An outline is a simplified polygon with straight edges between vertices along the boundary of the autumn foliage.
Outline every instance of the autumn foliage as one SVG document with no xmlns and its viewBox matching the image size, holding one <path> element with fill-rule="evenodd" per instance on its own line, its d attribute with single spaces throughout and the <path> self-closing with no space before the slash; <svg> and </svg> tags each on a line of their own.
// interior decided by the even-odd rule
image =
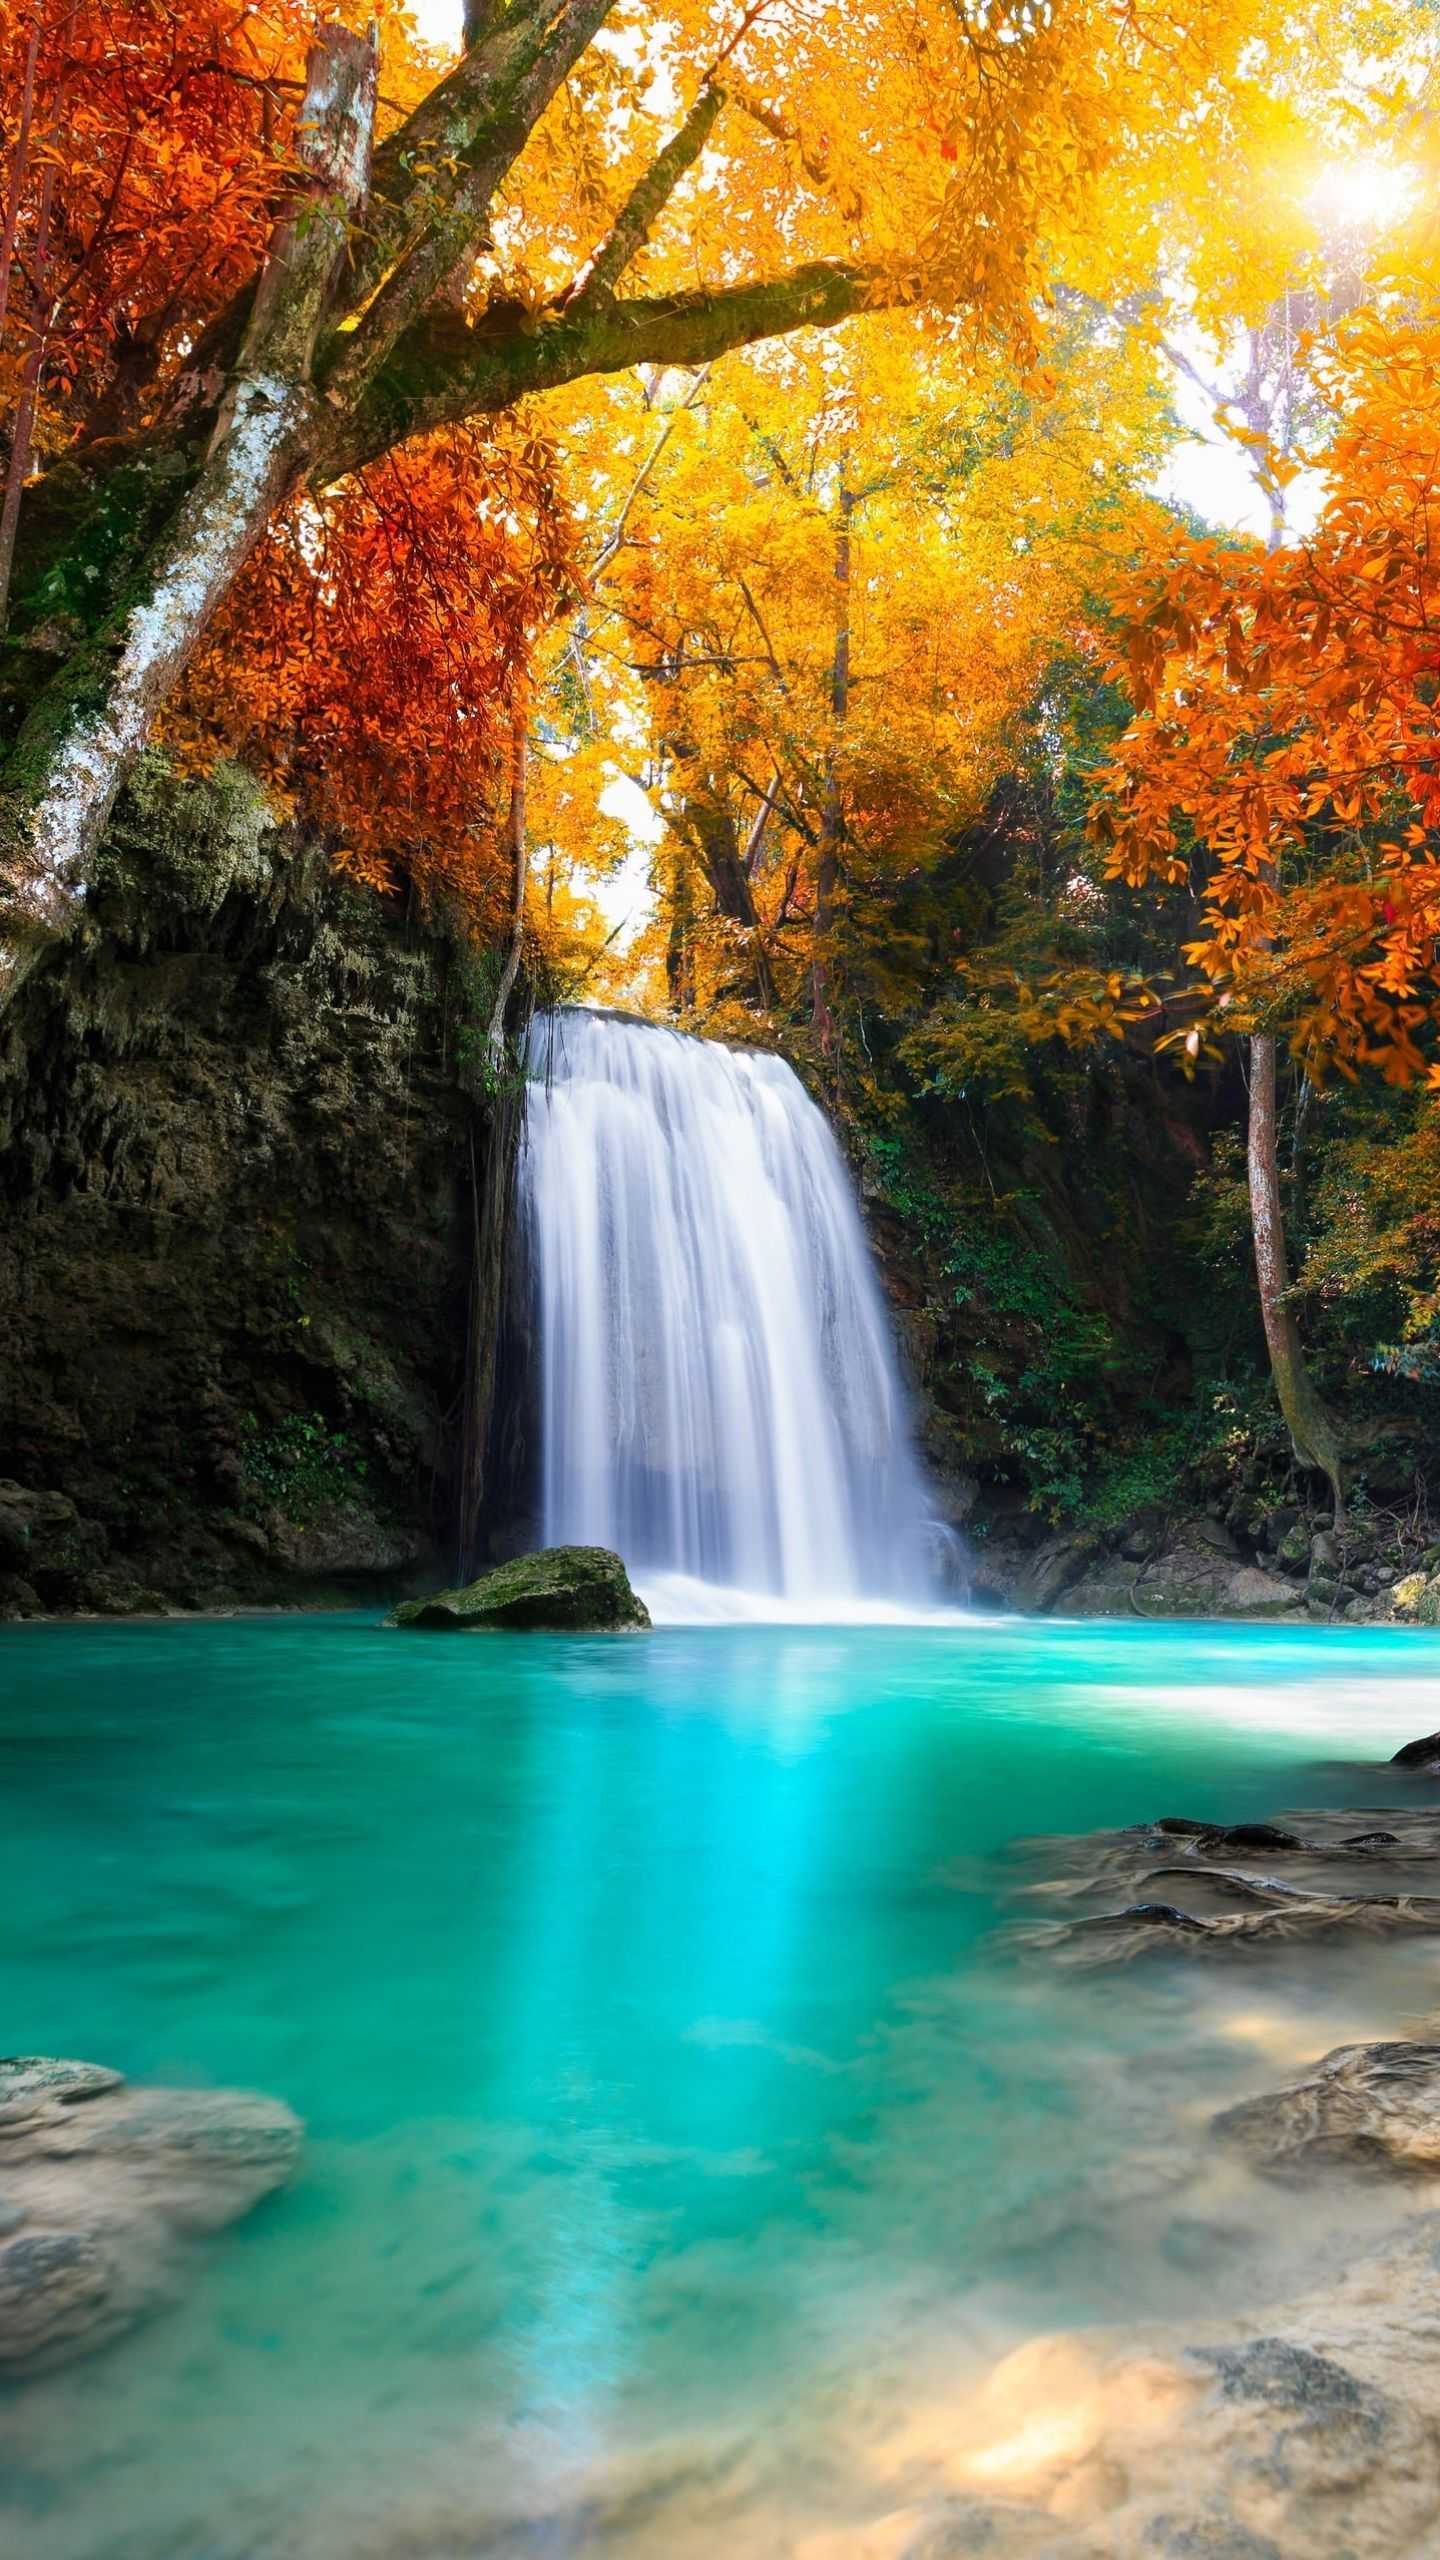
<svg viewBox="0 0 1440 2560">
<path fill-rule="evenodd" d="M 160 739 L 185 764 L 241 758 L 270 783 L 276 802 L 322 830 L 339 864 L 383 890 L 409 879 L 484 930 L 503 885 L 497 842 L 514 699 L 536 637 L 573 596 L 573 545 L 549 442 L 525 425 L 501 418 L 493 427 L 456 426 L 294 502 L 276 519 L 214 625 L 162 723 Z M 162 0 L 46 11 L 2 0 L 0 30 L 5 99 L 14 103 L 4 275 L 10 298 L 0 390 L 13 421 L 29 381 L 36 393 L 23 451 L 12 437 L 10 484 L 15 494 L 34 465 L 144 429 L 207 328 L 260 261 L 276 208 L 294 182 L 295 123 L 315 13 L 307 0 L 189 10 Z M 385 117 L 390 121 L 431 83 L 437 67 L 397 9 L 384 8 Z"/>
<path fill-rule="evenodd" d="M 18 396 L 20 377 L 39 355 L 41 398 L 34 459 L 75 437 L 112 434 L 146 415 L 155 390 L 183 345 L 253 268 L 264 246 L 277 186 L 283 183 L 313 13 L 304 0 L 268 0 L 264 11 L 234 6 L 191 8 L 162 0 L 38 7 L 29 0 L 3 0 L 0 10 L 0 80 L 6 105 L 8 203 L 0 282 L 8 297 L 3 379 L 7 410 Z"/>
<path fill-rule="evenodd" d="M 452 910 L 481 934 L 495 931 L 504 864 L 495 846 L 508 783 L 512 712 L 538 629 L 562 613 L 574 590 L 573 534 L 545 443 L 502 426 L 487 436 L 459 429 L 372 465 L 317 501 L 297 500 L 261 546 L 186 681 L 165 728 L 172 747 L 190 761 L 239 755 L 325 837 L 340 869 L 388 893 L 410 880 L 425 896 L 446 895 Z"/>
<path fill-rule="evenodd" d="M 1128 594 L 1128 675 L 1137 711 L 1115 754 L 1095 824 L 1113 876 L 1130 883 L 1195 881 L 1203 923 L 1185 953 L 1235 1019 L 1284 1027 L 1311 1066 L 1376 1067 L 1391 1081 L 1440 1080 L 1434 1061 L 1440 939 L 1440 740 L 1435 719 L 1440 657 L 1435 545 L 1440 529 L 1440 328 L 1368 316 L 1349 325 L 1318 371 L 1339 427 L 1325 461 L 1328 497 L 1312 534 L 1277 551 L 1171 534 L 1156 548 Z"/>
<path fill-rule="evenodd" d="M 332 52 L 356 72 L 377 19 L 352 190 L 317 172 L 313 0 L 0 0 L 7 449 L 0 588 L 10 598 L 0 813 L 22 937 L 62 928 L 105 811 L 144 734 L 187 761 L 242 757 L 371 885 L 442 895 L 486 932 L 511 893 L 503 836 L 517 716 L 527 724 L 546 925 L 611 845 L 616 778 L 640 781 L 660 840 L 647 995 L 701 1007 L 732 994 L 809 1013 L 829 1051 L 851 927 L 886 885 L 935 860 L 986 804 L 1054 655 L 1094 648 L 1095 600 L 1135 556 L 1144 476 L 1160 454 L 1161 276 L 1192 316 L 1221 329 L 1316 245 L 1286 176 L 1336 63 L 1385 50 L 1359 0 L 1227 0 L 1201 14 L 1173 0 L 883 4 L 872 16 L 681 0 L 660 20 L 630 0 L 554 0 L 473 10 L 464 62 L 427 48 L 399 0 L 344 0 Z M 1388 854 L 1370 842 L 1395 791 L 1427 823 L 1413 727 L 1425 672 L 1406 638 L 1403 494 L 1423 468 L 1424 344 L 1390 384 L 1358 333 L 1348 341 L 1335 505 L 1313 550 L 1279 564 L 1183 542 L 1149 564 L 1135 593 L 1138 725 L 1117 766 L 1114 861 L 1127 879 L 1174 872 L 1196 840 L 1212 868 L 1204 965 L 1248 1001 L 1255 951 L 1269 978 L 1310 971 L 1314 1041 L 1412 1073 L 1421 1049 L 1416 972 L 1429 924 L 1427 872 L 1399 826 Z M 323 203 L 336 235 L 295 340 L 249 332 Z M 226 435 L 264 431 L 254 369 L 282 367 L 270 478 L 248 490 Z M 185 541 L 247 509 L 212 587 L 188 575 Z M 1381 455 L 1398 433 L 1410 457 L 1398 482 Z"/>
</svg>

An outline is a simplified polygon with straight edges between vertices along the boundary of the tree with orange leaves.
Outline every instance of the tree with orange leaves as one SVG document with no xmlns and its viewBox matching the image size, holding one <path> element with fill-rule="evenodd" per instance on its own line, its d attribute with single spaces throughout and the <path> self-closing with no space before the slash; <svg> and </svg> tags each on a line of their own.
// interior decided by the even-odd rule
<svg viewBox="0 0 1440 2560">
<path fill-rule="evenodd" d="M 1094 823 L 1111 876 L 1131 884 L 1196 882 L 1202 929 L 1184 949 L 1234 1028 L 1286 1033 L 1308 1071 L 1377 1069 L 1389 1082 L 1439 1081 L 1440 958 L 1440 743 L 1434 710 L 1440 681 L 1440 618 L 1432 544 L 1440 530 L 1440 335 L 1433 325 L 1368 316 L 1349 322 L 1315 371 L 1340 425 L 1326 459 L 1329 494 L 1312 536 L 1292 547 L 1260 548 L 1177 536 L 1150 558 L 1126 602 L 1134 717 L 1111 760 Z M 1298 1452 L 1341 1482 L 1335 1437 L 1309 1388 L 1281 1288 L 1265 1306 L 1277 1387 Z"/>
<path fill-rule="evenodd" d="M 891 305 L 942 307 L 973 334 L 1030 346 L 1049 273 L 1069 260 L 1090 284 L 1126 256 L 1173 177 L 1175 149 L 1231 155 L 1265 86 L 1255 65 L 1294 46 L 1294 13 L 1268 0 L 1227 0 L 1197 17 L 1177 0 L 1008 0 L 982 10 L 927 0 L 866 15 L 680 0 L 661 22 L 630 0 L 474 0 L 463 56 L 442 71 L 391 5 L 368 34 L 369 3 L 312 32 L 299 0 L 182 11 L 170 0 L 3 2 L 0 37 L 8 106 L 5 272 L 25 285 L 10 470 L 14 543 L 0 772 L 0 857 L 8 884 L 2 960 L 9 981 L 74 918 L 116 791 L 272 528 L 298 506 L 288 559 L 298 578 L 335 491 L 377 465 L 558 385 L 647 363 L 695 367 L 740 344 Z"/>
<path fill-rule="evenodd" d="M 1375 1067 L 1389 1082 L 1440 1081 L 1432 1036 L 1440 1022 L 1436 951 L 1440 928 L 1440 742 L 1434 701 L 1440 680 L 1440 329 L 1368 319 L 1349 327 L 1325 374 L 1343 424 L 1326 462 L 1331 493 L 1311 536 L 1273 552 L 1179 536 L 1146 566 L 1129 601 L 1127 662 L 1137 713 L 1115 756 L 1097 823 L 1113 875 L 1134 883 L 1185 878 L 1198 851 L 1203 857 L 1204 928 L 1186 952 L 1231 1010 L 1283 1021 L 1308 1066 Z"/>
</svg>

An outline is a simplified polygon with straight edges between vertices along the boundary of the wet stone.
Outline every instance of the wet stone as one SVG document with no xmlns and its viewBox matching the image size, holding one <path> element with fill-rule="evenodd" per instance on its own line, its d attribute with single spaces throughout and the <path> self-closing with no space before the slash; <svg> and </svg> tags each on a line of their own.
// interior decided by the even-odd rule
<svg viewBox="0 0 1440 2560">
<path fill-rule="evenodd" d="M 1440 1774 L 1440 1732 L 1409 1742 L 1394 1754 L 1389 1765 L 1397 1767 Z"/>
<path fill-rule="evenodd" d="M 0 2374 L 23 2376 L 92 2352 L 177 2296 L 191 2269 L 190 2235 L 221 2230 L 289 2180 L 298 2162 L 302 2128 L 291 2111 L 276 2100 L 243 2091 L 131 2089 L 119 2074 L 101 2066 L 46 2057 L 13 2057 L 0 2064 Z"/>
</svg>

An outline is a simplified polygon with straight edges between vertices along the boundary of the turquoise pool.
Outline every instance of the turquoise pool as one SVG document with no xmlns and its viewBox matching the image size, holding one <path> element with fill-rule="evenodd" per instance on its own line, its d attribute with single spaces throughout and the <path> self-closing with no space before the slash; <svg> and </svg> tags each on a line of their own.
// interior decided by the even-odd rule
<svg viewBox="0 0 1440 2560">
<path fill-rule="evenodd" d="M 0 1971 L 6 2049 L 93 2057 L 140 2079 L 250 2085 L 286 2098 L 309 2127 L 303 2179 L 201 2255 L 184 2305 L 99 2357 L 0 2397 L 0 2548 L 32 2560 L 346 2560 L 498 2552 L 777 2555 L 863 2511 L 912 2412 L 1042 2327 L 1258 2299 L 1282 2274 L 1282 2233 L 1208 2247 L 1147 2168 L 1207 2109 L 1358 2028 L 1410 2021 L 1437 1997 L 1425 1948 L 1220 1978 L 1173 1966 L 1096 1980 L 1017 1966 L 1003 1940 L 1015 1839 L 1175 1813 L 1242 1819 L 1305 1803 L 1385 1802 L 1387 1753 L 1440 1721 L 1440 1638 L 1386 1631 L 992 1623 L 848 1629 L 695 1627 L 634 1639 L 402 1638 L 359 1616 L 0 1630 L 0 1760 L 8 1819 Z"/>
</svg>

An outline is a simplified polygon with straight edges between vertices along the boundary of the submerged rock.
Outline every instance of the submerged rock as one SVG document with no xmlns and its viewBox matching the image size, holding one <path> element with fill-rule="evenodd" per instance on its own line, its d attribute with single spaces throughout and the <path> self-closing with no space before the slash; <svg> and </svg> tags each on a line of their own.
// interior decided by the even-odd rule
<svg viewBox="0 0 1440 2560">
<path fill-rule="evenodd" d="M 94 2064 L 44 2057 L 0 2059 L 0 2373 L 23 2376 L 93 2351 L 175 2297 L 183 2281 L 186 2237 L 212 2232 L 241 2217 L 293 2174 L 303 2137 L 299 2119 L 275 2099 L 245 2092 L 130 2088 L 118 2073 Z"/>
<path fill-rule="evenodd" d="M 1421 1772 L 1440 1774 L 1440 1732 L 1412 1741 L 1393 1754 L 1390 1765 Z"/>
<path fill-rule="evenodd" d="M 1171 1816 L 1124 1831 L 1027 1843 L 1022 1854 L 1044 1869 L 1040 1880 L 1023 1889 L 1028 1899 L 1069 1905 L 1064 1917 L 1023 1925 L 1016 1934 L 1022 1948 L 1084 1967 L 1125 1963 L 1150 1950 L 1236 1950 L 1339 1936 L 1440 1935 L 1440 1891 L 1415 1891 L 1416 1870 L 1440 1867 L 1440 1819 L 1432 1812 L 1397 1810 L 1361 1829 L 1362 1812 L 1305 1813 L 1303 1830 L 1281 1821 L 1224 1826 Z"/>
<path fill-rule="evenodd" d="M 977 2390 L 958 2400 L 943 2421 L 944 2472 L 954 2491 L 923 2514 L 899 2511 L 868 2535 L 816 2547 L 834 2560 L 961 2560 L 1189 2560 L 1412 2560 L 1440 2551 L 1440 2432 L 1434 2416 L 1440 2373 L 1440 2331 L 1432 2316 L 1437 2228 L 1430 2218 L 1413 2238 L 1359 2264 L 1303 2299 L 1267 2314 L 1266 2325 L 1147 2323 L 1126 2333 L 1100 2329 L 1033 2339 L 1001 2359 Z"/>
<path fill-rule="evenodd" d="M 1068 1965 L 1086 1967 L 1126 1963 L 1161 1946 L 1193 1952 L 1244 1949 L 1338 1936 L 1395 1936 L 1440 1934 L 1440 1896 L 1312 1896 L 1265 1881 L 1214 1874 L 1212 1879 L 1223 1895 L 1256 1907 L 1198 1915 L 1170 1902 L 1146 1901 L 1116 1911 L 1063 1922 L 1035 1925 L 1024 1934 L 1023 1944 Z"/>
<path fill-rule="evenodd" d="M 1257 2166 L 1275 2175 L 1332 2162 L 1428 2174 L 1440 2170 L 1440 2043 L 1381 2042 L 1340 2047 L 1323 2058 L 1310 2075 L 1290 2087 L 1243 2102 L 1215 2117 L 1213 2130 L 1245 2151 Z"/>
<path fill-rule="evenodd" d="M 489 1628 L 582 1632 L 649 1628 L 649 1614 L 632 1589 L 622 1558 L 606 1548 L 563 1546 L 546 1549 L 494 1568 L 464 1587 L 400 1604 L 389 1622 L 393 1626 L 464 1631 Z"/>
</svg>

